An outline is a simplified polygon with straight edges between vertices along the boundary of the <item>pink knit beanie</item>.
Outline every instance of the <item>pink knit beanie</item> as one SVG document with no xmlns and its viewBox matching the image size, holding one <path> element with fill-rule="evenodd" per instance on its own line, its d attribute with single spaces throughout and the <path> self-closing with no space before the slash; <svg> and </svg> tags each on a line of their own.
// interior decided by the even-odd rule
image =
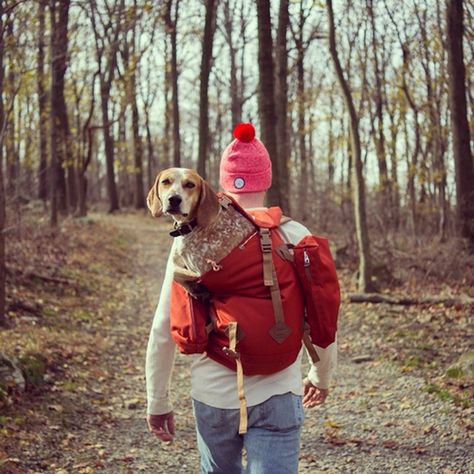
<svg viewBox="0 0 474 474">
<path fill-rule="evenodd" d="M 241 123 L 236 126 L 233 133 L 235 138 L 225 150 L 223 153 L 220 164 L 220 184 L 224 191 L 235 193 L 245 193 L 266 191 L 270 188 L 272 181 L 272 168 L 270 158 L 267 150 L 261 141 L 255 138 L 255 130 L 252 124 L 248 123 Z"/>
</svg>

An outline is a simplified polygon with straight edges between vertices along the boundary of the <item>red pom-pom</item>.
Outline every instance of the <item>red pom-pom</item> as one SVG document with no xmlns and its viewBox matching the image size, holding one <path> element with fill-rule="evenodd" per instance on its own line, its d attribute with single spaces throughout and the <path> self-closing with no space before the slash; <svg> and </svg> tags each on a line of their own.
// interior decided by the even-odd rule
<svg viewBox="0 0 474 474">
<path fill-rule="evenodd" d="M 252 124 L 250 123 L 241 123 L 237 125 L 236 126 L 233 133 L 235 138 L 243 142 L 251 142 L 255 137 L 255 130 Z"/>
</svg>

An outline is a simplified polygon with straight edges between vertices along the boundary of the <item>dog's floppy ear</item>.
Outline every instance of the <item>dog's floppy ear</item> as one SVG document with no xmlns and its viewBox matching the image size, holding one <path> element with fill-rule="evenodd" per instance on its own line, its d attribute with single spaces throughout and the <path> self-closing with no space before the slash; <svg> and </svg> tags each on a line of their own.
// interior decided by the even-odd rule
<svg viewBox="0 0 474 474">
<path fill-rule="evenodd" d="M 207 182 L 205 180 L 201 180 L 201 187 L 199 201 L 197 207 L 196 219 L 199 226 L 205 227 L 213 223 L 215 219 L 216 219 L 220 209 L 220 204 L 217 195 Z"/>
<path fill-rule="evenodd" d="M 159 197 L 158 191 L 159 181 L 160 183 L 161 171 L 157 176 L 153 185 L 148 194 L 147 199 L 147 205 L 153 217 L 157 217 L 161 216 L 162 212 L 162 205 L 161 201 Z"/>
</svg>

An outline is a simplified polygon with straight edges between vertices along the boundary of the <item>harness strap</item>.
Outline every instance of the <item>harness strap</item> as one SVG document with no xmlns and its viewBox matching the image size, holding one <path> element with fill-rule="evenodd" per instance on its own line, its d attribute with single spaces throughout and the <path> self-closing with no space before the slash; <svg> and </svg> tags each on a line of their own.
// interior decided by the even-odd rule
<svg viewBox="0 0 474 474">
<path fill-rule="evenodd" d="M 247 405 L 244 392 L 243 370 L 239 352 L 236 351 L 237 337 L 237 322 L 229 322 L 228 329 L 229 327 L 229 348 L 223 348 L 223 351 L 229 356 L 234 358 L 237 366 L 237 387 L 240 409 L 239 430 L 239 434 L 246 434 L 248 425 L 247 412 Z"/>
</svg>

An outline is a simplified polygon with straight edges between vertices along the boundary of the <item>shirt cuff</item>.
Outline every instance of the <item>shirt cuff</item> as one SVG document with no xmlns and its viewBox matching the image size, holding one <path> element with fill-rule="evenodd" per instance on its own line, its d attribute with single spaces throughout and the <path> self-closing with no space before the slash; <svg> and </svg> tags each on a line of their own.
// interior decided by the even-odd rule
<svg viewBox="0 0 474 474">
<path fill-rule="evenodd" d="M 148 400 L 147 414 L 152 415 L 159 415 L 166 414 L 173 411 L 173 407 L 168 398 L 158 399 L 154 399 L 152 398 Z"/>
<path fill-rule="evenodd" d="M 311 365 L 310 370 L 308 374 L 308 378 L 311 384 L 321 389 L 327 389 L 329 388 L 331 376 L 328 372 L 320 373 L 323 371 L 318 371 L 316 366 Z"/>
</svg>

